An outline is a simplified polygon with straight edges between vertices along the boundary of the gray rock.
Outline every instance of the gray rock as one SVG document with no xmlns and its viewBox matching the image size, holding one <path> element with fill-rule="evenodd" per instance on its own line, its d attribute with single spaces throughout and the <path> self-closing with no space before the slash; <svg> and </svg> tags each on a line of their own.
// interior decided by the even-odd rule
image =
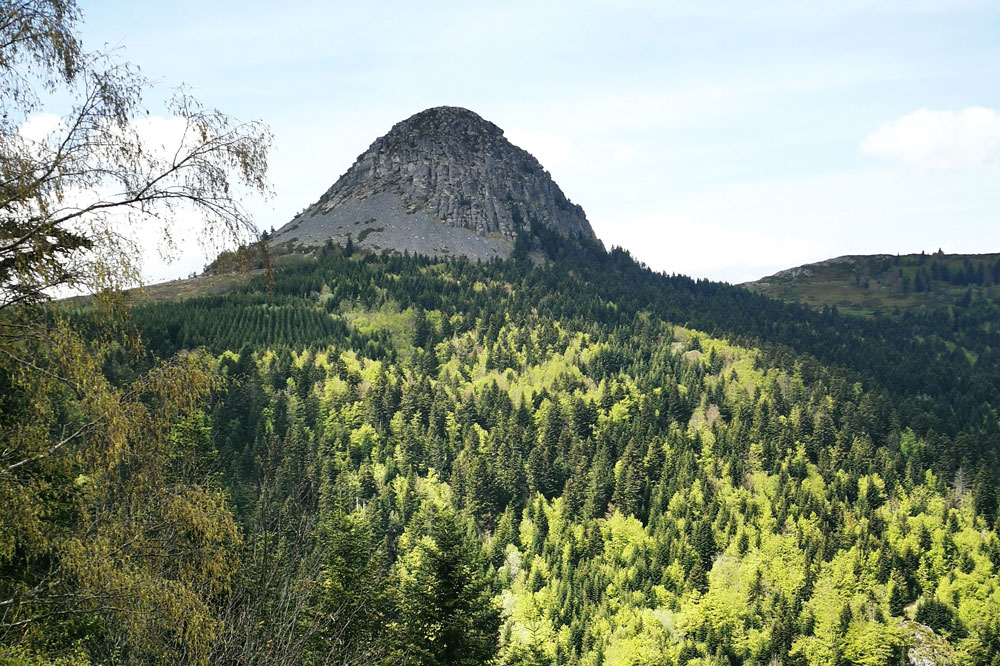
<svg viewBox="0 0 1000 666">
<path fill-rule="evenodd" d="M 359 157 L 351 168 L 316 202 L 276 232 L 271 242 L 278 245 L 291 241 L 304 245 L 319 245 L 329 239 L 344 243 L 349 234 L 355 244 L 373 250 L 407 251 L 435 256 L 460 255 L 483 260 L 511 254 L 515 237 L 532 222 L 545 225 L 567 237 L 597 239 L 581 207 L 570 202 L 534 157 L 507 141 L 501 129 L 467 109 L 436 106 L 397 124 Z"/>
<path fill-rule="evenodd" d="M 927 626 L 910 620 L 904 620 L 903 627 L 909 638 L 909 646 L 907 652 L 908 660 L 911 666 L 950 666 L 955 663 L 954 653 L 950 643 Z"/>
</svg>

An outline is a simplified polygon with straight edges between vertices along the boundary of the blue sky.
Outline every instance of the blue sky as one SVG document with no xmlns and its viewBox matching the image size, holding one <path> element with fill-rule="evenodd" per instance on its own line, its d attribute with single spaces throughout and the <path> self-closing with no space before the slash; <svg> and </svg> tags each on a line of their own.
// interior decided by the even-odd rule
<svg viewBox="0 0 1000 666">
<path fill-rule="evenodd" d="M 261 119 L 276 135 L 271 171 L 276 197 L 252 204 L 260 228 L 278 227 L 319 197 L 370 143 L 397 122 L 425 108 L 444 104 L 468 107 L 505 130 L 509 139 L 535 154 L 573 201 L 582 205 L 606 246 L 621 245 L 655 269 L 735 282 L 753 279 L 795 265 L 840 255 L 929 251 L 1000 252 L 1000 3 L 969 0 L 797 2 L 453 2 L 195 2 L 145 3 L 81 0 L 86 47 L 117 46 L 159 85 L 149 96 L 151 113 L 174 85 L 186 84 L 201 101 L 243 119 Z M 150 269 L 153 278 L 187 274 L 205 262 L 194 246 L 174 267 Z"/>
</svg>

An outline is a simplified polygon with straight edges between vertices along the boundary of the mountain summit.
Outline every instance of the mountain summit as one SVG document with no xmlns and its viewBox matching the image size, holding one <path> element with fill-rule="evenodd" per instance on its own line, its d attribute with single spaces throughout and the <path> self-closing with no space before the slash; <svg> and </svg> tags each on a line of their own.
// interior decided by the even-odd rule
<svg viewBox="0 0 1000 666">
<path fill-rule="evenodd" d="M 359 156 L 352 167 L 317 201 L 276 232 L 272 242 L 320 245 L 329 239 L 343 243 L 350 237 L 355 244 L 376 251 L 385 249 L 438 256 L 464 255 L 478 260 L 510 255 L 517 234 L 539 223 L 567 237 L 596 238 L 581 206 L 571 203 L 533 155 L 507 141 L 501 129 L 468 109 L 444 106 L 427 109 L 395 125 Z"/>
</svg>

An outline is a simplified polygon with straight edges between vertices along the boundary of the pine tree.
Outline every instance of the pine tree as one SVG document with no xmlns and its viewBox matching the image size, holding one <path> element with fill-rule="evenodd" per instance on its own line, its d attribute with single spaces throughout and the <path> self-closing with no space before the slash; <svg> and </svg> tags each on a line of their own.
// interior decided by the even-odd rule
<svg viewBox="0 0 1000 666">
<path fill-rule="evenodd" d="M 460 518 L 450 507 L 436 505 L 432 500 L 426 500 L 414 525 L 401 540 L 399 618 L 397 622 L 397 663 L 425 666 L 481 666 L 488 663 L 496 653 L 500 620 L 499 611 L 494 604 L 489 584 L 483 575 L 478 543 Z"/>
<path fill-rule="evenodd" d="M 642 489 L 645 476 L 642 464 L 642 459 L 634 441 L 630 441 L 625 450 L 619 464 L 612 501 L 617 511 L 626 516 L 636 516 L 642 518 Z"/>
<path fill-rule="evenodd" d="M 902 616 L 907 599 L 907 593 L 906 584 L 899 572 L 894 570 L 891 575 L 890 581 L 889 600 L 889 612 L 891 616 L 898 617 Z"/>
</svg>

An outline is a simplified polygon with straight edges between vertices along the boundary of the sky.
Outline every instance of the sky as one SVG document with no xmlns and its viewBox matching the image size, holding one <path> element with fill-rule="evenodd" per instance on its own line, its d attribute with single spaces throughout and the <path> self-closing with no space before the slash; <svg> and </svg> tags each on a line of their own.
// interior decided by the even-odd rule
<svg viewBox="0 0 1000 666">
<path fill-rule="evenodd" d="M 605 246 L 621 246 L 655 270 L 739 283 L 783 269 L 846 254 L 1000 251 L 1000 2 L 971 0 L 870 0 L 743 2 L 614 0 L 463 2 L 313 2 L 80 0 L 83 42 L 88 49 L 115 48 L 157 83 L 145 97 L 154 116 L 173 88 L 183 84 L 202 102 L 244 120 L 262 120 L 275 135 L 269 170 L 275 197 L 248 202 L 260 229 L 278 228 L 319 197 L 379 135 L 419 110 L 440 105 L 465 106 L 504 129 L 507 138 L 536 156 L 572 201 L 581 205 Z M 171 266 L 150 258 L 146 276 L 153 280 L 186 275 L 207 263 L 203 251 L 192 241 Z"/>
</svg>

